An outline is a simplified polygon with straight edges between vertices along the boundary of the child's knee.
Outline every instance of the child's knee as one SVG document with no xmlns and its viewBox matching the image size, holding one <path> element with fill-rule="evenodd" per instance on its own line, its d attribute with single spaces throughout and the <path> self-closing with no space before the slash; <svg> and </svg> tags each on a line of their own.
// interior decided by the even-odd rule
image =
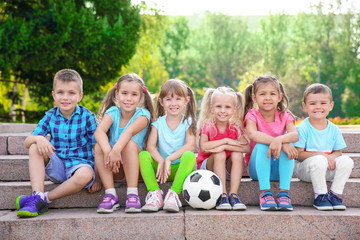
<svg viewBox="0 0 360 240">
<path fill-rule="evenodd" d="M 141 151 L 139 154 L 139 161 L 142 162 L 151 162 L 152 156 L 151 158 L 151 154 L 147 151 Z"/>
<path fill-rule="evenodd" d="M 342 155 L 342 156 L 339 157 L 339 159 L 337 159 L 336 164 L 336 168 L 342 168 L 348 170 L 352 170 L 354 166 L 354 162 L 350 157 Z"/>
<path fill-rule="evenodd" d="M 188 161 L 195 164 L 196 162 L 196 157 L 194 153 L 189 151 L 186 152 L 185 151 L 181 157 L 181 161 Z"/>
<path fill-rule="evenodd" d="M 328 167 L 328 162 L 326 157 L 321 155 L 316 156 L 312 157 L 312 159 L 308 159 L 311 161 L 309 165 L 310 169 L 310 170 L 315 171 L 319 169 L 325 169 L 325 171 Z"/>
<path fill-rule="evenodd" d="M 226 159 L 226 152 L 224 151 L 221 152 L 213 153 L 214 160 L 217 161 L 224 161 L 225 163 Z"/>
<path fill-rule="evenodd" d="M 92 180 L 94 172 L 93 174 L 93 172 L 89 167 L 85 167 L 85 166 L 77 169 L 74 174 L 73 177 L 75 177 L 78 183 L 82 185 L 85 185 Z"/>
</svg>

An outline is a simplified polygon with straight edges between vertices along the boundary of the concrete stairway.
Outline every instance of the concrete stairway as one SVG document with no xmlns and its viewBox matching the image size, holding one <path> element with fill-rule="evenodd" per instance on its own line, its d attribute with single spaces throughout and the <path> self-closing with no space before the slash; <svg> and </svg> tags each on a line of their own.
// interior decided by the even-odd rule
<svg viewBox="0 0 360 240">
<path fill-rule="evenodd" d="M 50 213 L 30 219 L 18 219 L 14 210 L 16 197 L 23 194 L 31 194 L 28 170 L 28 151 L 23 146 L 24 139 L 35 125 L 8 124 L 0 124 L 0 193 L 0 239 L 103 239 L 185 239 L 223 239 L 231 237 L 237 239 L 282 239 L 286 238 L 297 239 L 317 238 L 322 239 L 360 239 L 360 130 L 350 129 L 342 130 L 348 147 L 343 151 L 354 160 L 355 166 L 343 193 L 344 203 L 349 208 L 345 211 L 319 212 L 312 207 L 313 193 L 311 184 L 299 181 L 294 175 L 291 186 L 291 195 L 294 206 L 294 212 L 261 212 L 258 206 L 259 202 L 258 197 L 259 190 L 258 183 L 248 178 L 243 178 L 239 192 L 241 199 L 248 206 L 248 210 L 243 212 L 222 212 L 214 210 L 207 211 L 195 210 L 187 206 L 179 213 L 172 214 L 161 211 L 156 213 L 125 214 L 123 209 L 125 202 L 126 183 L 116 183 L 116 188 L 120 198 L 121 210 L 109 215 L 96 214 L 96 208 L 103 196 L 103 191 L 90 195 L 85 189 L 75 195 L 54 201 L 50 206 Z M 144 183 L 139 182 L 139 196 L 143 202 L 147 192 Z M 47 181 L 44 189 L 49 190 L 53 189 L 57 185 Z M 278 183 L 273 182 L 272 186 L 274 195 L 278 187 Z M 161 186 L 165 193 L 169 187 L 170 182 Z M 181 196 L 182 202 L 186 205 L 184 201 Z"/>
</svg>

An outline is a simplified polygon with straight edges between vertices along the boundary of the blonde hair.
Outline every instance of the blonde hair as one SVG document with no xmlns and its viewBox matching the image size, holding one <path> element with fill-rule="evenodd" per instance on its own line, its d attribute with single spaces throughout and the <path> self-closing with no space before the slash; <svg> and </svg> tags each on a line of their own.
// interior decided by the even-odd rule
<svg viewBox="0 0 360 240">
<path fill-rule="evenodd" d="M 69 82 L 73 81 L 77 83 L 79 87 L 81 94 L 83 91 L 83 81 L 79 73 L 76 71 L 72 69 L 62 69 L 55 74 L 53 81 L 53 90 L 55 90 L 56 85 L 59 81 L 64 82 Z"/>
<path fill-rule="evenodd" d="M 235 101 L 236 110 L 234 114 L 230 119 L 229 126 L 233 126 L 237 129 L 238 135 L 241 135 L 241 125 L 243 118 L 243 97 L 241 93 L 235 92 L 232 88 L 228 87 L 219 87 L 215 89 L 211 88 L 207 89 L 203 97 L 200 110 L 200 114 L 198 124 L 198 133 L 200 133 L 201 128 L 206 122 L 210 124 L 211 127 L 215 129 L 215 120 L 210 107 L 213 102 L 214 97 L 218 95 L 228 95 L 233 97 Z"/>
<path fill-rule="evenodd" d="M 163 99 L 165 97 L 170 93 L 175 94 L 177 95 L 185 98 L 190 97 L 190 99 L 186 107 L 184 120 L 182 121 L 188 120 L 189 117 L 193 118 L 192 119 L 192 123 L 190 126 L 191 132 L 194 136 L 196 133 L 196 105 L 195 96 L 193 91 L 184 81 L 177 79 L 170 79 L 162 85 L 160 91 L 156 105 L 157 113 L 157 118 L 161 117 L 161 116 L 165 115 L 165 113 L 164 109 L 161 105 L 159 99 Z"/>
<path fill-rule="evenodd" d="M 262 75 L 264 76 L 259 76 L 256 80 L 245 89 L 245 104 L 244 117 L 253 107 L 254 109 L 254 103 L 252 98 L 252 94 L 254 94 L 255 95 L 260 85 L 270 83 L 274 85 L 277 89 L 280 95 L 280 92 L 283 96 L 280 102 L 278 104 L 276 109 L 280 111 L 280 115 L 286 111 L 290 113 L 294 119 L 295 117 L 289 109 L 288 111 L 288 106 L 289 102 L 283 86 L 281 82 L 275 77 L 270 75 Z"/>
</svg>

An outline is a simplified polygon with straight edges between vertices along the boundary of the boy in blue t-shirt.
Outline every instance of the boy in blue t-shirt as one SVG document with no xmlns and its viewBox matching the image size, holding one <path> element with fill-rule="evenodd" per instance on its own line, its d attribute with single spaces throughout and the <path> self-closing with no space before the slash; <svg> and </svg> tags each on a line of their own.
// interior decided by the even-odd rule
<svg viewBox="0 0 360 240">
<path fill-rule="evenodd" d="M 17 215 L 20 217 L 34 217 L 48 212 L 47 204 L 56 199 L 64 197 L 78 192 L 84 188 L 88 188 L 89 192 L 94 192 L 101 189 L 101 183 L 99 179 L 95 180 L 93 146 L 95 144 L 94 133 L 97 126 L 95 115 L 83 106 L 78 105 L 83 95 L 83 82 L 81 77 L 76 71 L 69 69 L 63 69 L 56 73 L 53 83 L 53 89 L 52 93 L 56 107 L 48 111 L 45 115 L 39 122 L 37 127 L 30 136 L 26 138 L 24 143 L 25 147 L 29 148 L 29 167 L 30 177 L 33 195 L 27 195 L 19 196 L 16 200 Z M 45 175 L 55 183 L 62 183 L 54 189 L 48 192 L 44 192 L 44 183 Z M 50 134 L 50 141 L 46 139 L 47 134 Z"/>
<path fill-rule="evenodd" d="M 298 151 L 298 157 L 296 162 L 294 171 L 297 177 L 303 181 L 312 182 L 315 197 L 313 206 L 319 210 L 345 210 L 346 208 L 341 199 L 338 195 L 342 194 L 345 185 L 351 173 L 354 164 L 352 159 L 347 156 L 342 155 L 342 150 L 346 145 L 340 130 L 336 125 L 327 120 L 327 116 L 332 109 L 334 104 L 330 88 L 322 84 L 312 84 L 304 92 L 303 108 L 310 115 L 296 127 L 299 134 L 299 141 L 294 144 Z M 333 181 L 329 192 L 327 189 L 326 181 Z"/>
</svg>

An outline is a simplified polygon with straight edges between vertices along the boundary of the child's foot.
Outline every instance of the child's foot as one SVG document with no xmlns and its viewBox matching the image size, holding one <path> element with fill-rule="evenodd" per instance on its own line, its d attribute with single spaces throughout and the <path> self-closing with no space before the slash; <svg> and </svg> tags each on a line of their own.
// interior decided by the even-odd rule
<svg viewBox="0 0 360 240">
<path fill-rule="evenodd" d="M 20 210 L 19 209 L 24 207 L 27 201 L 33 197 L 32 195 L 20 195 L 22 196 L 18 196 L 16 199 L 16 210 Z"/>
<path fill-rule="evenodd" d="M 181 205 L 182 207 L 181 201 L 180 201 L 177 193 L 171 189 L 169 189 L 165 197 L 164 201 L 164 205 L 163 209 L 169 212 L 179 212 Z"/>
<path fill-rule="evenodd" d="M 45 198 L 45 201 L 41 199 L 42 198 L 38 195 L 34 195 L 29 197 L 25 203 L 22 202 L 23 205 L 24 203 L 23 207 L 20 208 L 17 213 L 17 216 L 22 217 L 35 217 L 39 215 L 40 214 L 44 214 L 48 213 L 48 205 Z M 21 199 L 20 197 L 19 200 Z"/>
<path fill-rule="evenodd" d="M 163 204 L 164 205 L 162 194 L 164 193 L 160 190 L 157 190 L 149 192 L 148 193 L 145 200 L 146 204 L 141 208 L 141 211 L 146 212 L 154 212 L 158 211 L 163 208 Z"/>
<path fill-rule="evenodd" d="M 288 192 L 284 191 L 280 191 L 278 195 L 277 196 L 278 206 L 278 210 L 292 211 L 293 210 L 293 206 L 292 206 L 290 197 L 289 196 Z"/>
<path fill-rule="evenodd" d="M 332 206 L 334 210 L 345 210 L 346 208 L 346 206 L 342 203 L 342 199 L 337 196 L 337 195 L 330 191 L 327 195 L 328 195 L 328 199 Z"/>
<path fill-rule="evenodd" d="M 139 196 L 136 194 L 135 194 L 132 193 L 127 195 L 126 204 L 125 212 L 128 213 L 136 213 L 141 212 L 141 205 Z"/>
<path fill-rule="evenodd" d="M 216 209 L 219 210 L 232 210 L 232 207 L 229 201 L 228 195 L 225 193 L 223 193 L 219 198 L 216 205 Z"/>
<path fill-rule="evenodd" d="M 328 195 L 326 194 L 320 194 L 314 199 L 314 203 L 313 206 L 319 210 L 333 210 L 333 207 L 328 198 Z"/>
<path fill-rule="evenodd" d="M 230 203 L 232 207 L 232 210 L 246 210 L 247 208 L 244 203 L 242 203 L 237 194 L 233 193 L 231 193 L 229 199 Z"/>
<path fill-rule="evenodd" d="M 97 209 L 97 212 L 100 213 L 113 213 L 114 210 L 119 210 L 120 208 L 119 201 L 118 203 L 118 198 L 111 194 L 105 194 L 102 201 L 99 205 Z"/>
<path fill-rule="evenodd" d="M 277 205 L 274 198 L 270 190 L 266 191 L 262 194 L 260 196 L 260 206 L 261 210 L 265 211 L 266 210 L 270 211 L 277 210 Z"/>
</svg>

